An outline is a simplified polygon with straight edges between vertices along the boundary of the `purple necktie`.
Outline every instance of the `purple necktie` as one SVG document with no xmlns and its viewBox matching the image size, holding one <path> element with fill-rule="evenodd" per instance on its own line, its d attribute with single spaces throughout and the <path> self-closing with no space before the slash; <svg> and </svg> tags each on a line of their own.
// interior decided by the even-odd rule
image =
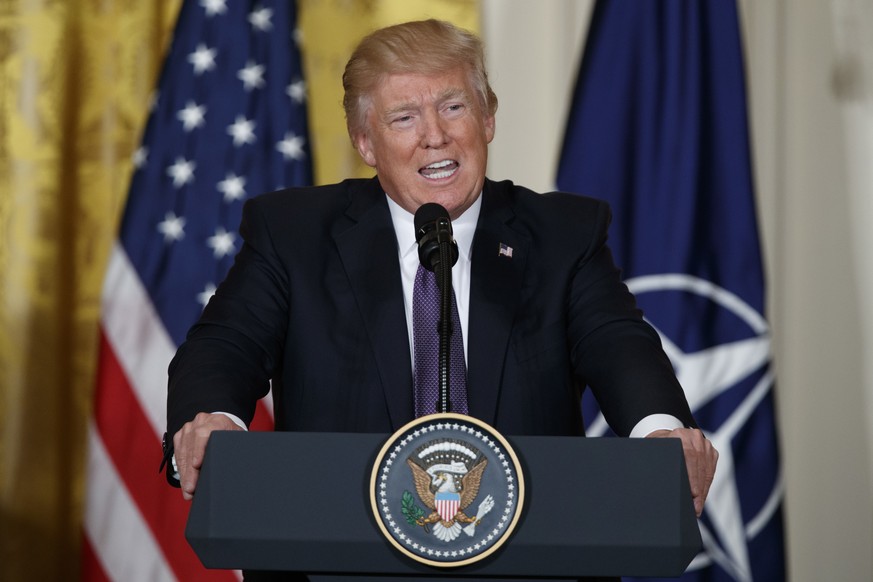
<svg viewBox="0 0 873 582">
<path fill-rule="evenodd" d="M 435 275 L 420 265 L 415 277 L 413 293 L 414 370 L 415 417 L 436 413 L 439 396 L 439 339 L 438 326 L 440 307 L 440 294 Z M 460 320 L 454 295 L 452 292 L 452 333 L 450 343 L 450 350 L 449 398 L 451 405 L 450 411 L 467 415 L 466 370 Z"/>
</svg>

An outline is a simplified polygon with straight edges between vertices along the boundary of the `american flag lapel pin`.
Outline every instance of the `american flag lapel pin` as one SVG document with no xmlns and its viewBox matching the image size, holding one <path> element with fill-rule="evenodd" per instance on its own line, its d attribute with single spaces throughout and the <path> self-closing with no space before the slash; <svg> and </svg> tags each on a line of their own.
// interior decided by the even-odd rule
<svg viewBox="0 0 873 582">
<path fill-rule="evenodd" d="M 513 248 L 503 243 L 499 243 L 498 255 L 503 257 L 512 258 L 513 252 Z"/>
</svg>

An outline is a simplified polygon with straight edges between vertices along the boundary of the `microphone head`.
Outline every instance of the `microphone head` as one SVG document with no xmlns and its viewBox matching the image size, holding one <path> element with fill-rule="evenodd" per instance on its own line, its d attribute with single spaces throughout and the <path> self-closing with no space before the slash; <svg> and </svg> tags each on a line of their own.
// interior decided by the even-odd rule
<svg viewBox="0 0 873 582">
<path fill-rule="evenodd" d="M 414 223 L 416 234 L 416 241 L 420 242 L 423 236 L 432 229 L 436 227 L 436 222 L 443 217 L 450 224 L 450 218 L 448 212 L 444 207 L 437 203 L 425 203 L 419 207 L 414 216 Z"/>
<path fill-rule="evenodd" d="M 451 220 L 447 211 L 444 207 L 436 203 L 426 203 L 419 207 L 414 216 L 414 224 L 416 231 L 416 240 L 419 246 L 419 256 L 421 264 L 430 271 L 434 271 L 440 262 L 440 243 L 448 243 L 448 263 L 450 268 L 457 261 L 458 257 L 457 245 L 452 236 Z"/>
</svg>

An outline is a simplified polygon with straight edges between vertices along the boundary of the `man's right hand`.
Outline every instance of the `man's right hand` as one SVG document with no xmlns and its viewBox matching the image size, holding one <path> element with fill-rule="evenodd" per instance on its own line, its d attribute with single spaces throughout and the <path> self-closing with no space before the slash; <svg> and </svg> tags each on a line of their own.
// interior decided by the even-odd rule
<svg viewBox="0 0 873 582">
<path fill-rule="evenodd" d="M 239 431 L 244 430 L 223 414 L 198 413 L 193 420 L 183 425 L 181 429 L 173 436 L 174 456 L 179 474 L 183 499 L 189 500 L 193 498 L 205 452 L 207 442 L 211 433 L 216 430 L 232 430 Z"/>
</svg>

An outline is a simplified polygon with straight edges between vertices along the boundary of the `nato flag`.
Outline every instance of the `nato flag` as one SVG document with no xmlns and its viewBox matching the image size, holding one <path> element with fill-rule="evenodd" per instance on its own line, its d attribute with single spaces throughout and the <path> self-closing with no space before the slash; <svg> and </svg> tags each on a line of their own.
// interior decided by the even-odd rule
<svg viewBox="0 0 873 582">
<path fill-rule="evenodd" d="M 782 510 L 783 487 L 777 448 L 769 328 L 764 317 L 764 284 L 753 193 L 741 42 L 735 0 L 601 0 L 595 7 L 567 126 L 557 179 L 558 188 L 607 199 L 615 213 L 609 241 L 627 284 L 636 295 L 649 321 L 659 332 L 698 421 L 721 454 L 718 469 L 700 524 L 705 549 L 690 565 L 684 580 L 784 580 Z M 592 401 L 585 401 L 589 435 L 608 432 Z"/>
</svg>

